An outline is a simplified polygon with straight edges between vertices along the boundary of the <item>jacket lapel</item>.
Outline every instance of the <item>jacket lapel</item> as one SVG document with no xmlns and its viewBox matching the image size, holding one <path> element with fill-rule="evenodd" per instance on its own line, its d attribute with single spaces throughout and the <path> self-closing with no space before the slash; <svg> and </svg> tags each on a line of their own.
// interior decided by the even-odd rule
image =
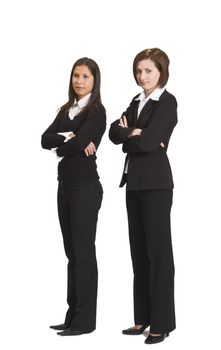
<svg viewBox="0 0 221 350">
<path fill-rule="evenodd" d="M 129 116 L 128 115 L 129 121 L 130 126 L 137 126 L 137 114 L 138 110 L 139 102 L 138 100 L 134 100 L 133 103 L 133 107 L 131 112 Z"/>
<path fill-rule="evenodd" d="M 150 99 L 145 105 L 141 111 L 137 121 L 137 126 L 140 127 L 144 127 L 149 121 L 152 114 L 153 106 L 159 101 L 152 100 Z"/>
</svg>

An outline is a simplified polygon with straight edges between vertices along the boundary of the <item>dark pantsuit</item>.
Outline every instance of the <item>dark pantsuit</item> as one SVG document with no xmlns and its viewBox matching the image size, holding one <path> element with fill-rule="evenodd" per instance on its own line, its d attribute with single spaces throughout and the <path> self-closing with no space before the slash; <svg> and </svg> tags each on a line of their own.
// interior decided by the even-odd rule
<svg viewBox="0 0 221 350">
<path fill-rule="evenodd" d="M 151 324 L 150 332 L 155 333 L 171 332 L 175 327 L 174 292 L 174 265 L 171 239 L 170 220 L 170 213 L 172 202 L 172 190 L 156 190 L 134 191 L 126 190 L 126 197 L 127 209 L 128 215 L 130 244 L 134 275 L 134 306 L 135 324 Z"/>
<path fill-rule="evenodd" d="M 66 316 L 65 323 L 73 329 L 80 329 L 83 331 L 93 331 L 96 327 L 96 311 L 97 289 L 97 266 L 95 244 L 96 229 L 98 214 L 102 200 L 102 188 L 99 181 L 86 184 L 76 184 L 67 181 L 65 182 L 59 182 L 58 193 L 58 211 L 61 229 L 63 237 L 65 253 L 68 259 L 68 275 L 67 300 L 69 307 Z"/>
</svg>

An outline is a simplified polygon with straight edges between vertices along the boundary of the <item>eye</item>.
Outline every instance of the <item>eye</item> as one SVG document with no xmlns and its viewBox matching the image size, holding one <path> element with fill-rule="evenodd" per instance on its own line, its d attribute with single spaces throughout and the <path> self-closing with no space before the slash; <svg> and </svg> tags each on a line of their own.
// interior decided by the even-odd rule
<svg viewBox="0 0 221 350">
<path fill-rule="evenodd" d="M 147 73 L 151 73 L 151 70 L 147 69 L 145 69 L 146 74 Z"/>
<path fill-rule="evenodd" d="M 141 70 L 139 69 L 137 69 L 136 72 L 136 74 L 141 74 Z"/>
<path fill-rule="evenodd" d="M 83 74 L 84 79 L 88 79 L 89 77 L 89 76 L 85 74 L 84 76 Z"/>
<path fill-rule="evenodd" d="M 76 72 L 75 74 L 74 72 L 73 77 L 78 78 L 79 76 Z"/>
</svg>

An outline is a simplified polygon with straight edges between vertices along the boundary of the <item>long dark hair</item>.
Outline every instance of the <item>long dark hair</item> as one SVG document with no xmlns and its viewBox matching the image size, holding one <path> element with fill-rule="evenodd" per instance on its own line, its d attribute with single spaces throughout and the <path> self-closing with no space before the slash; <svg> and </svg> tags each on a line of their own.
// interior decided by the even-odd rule
<svg viewBox="0 0 221 350">
<path fill-rule="evenodd" d="M 96 62 L 93 60 L 89 58 L 85 57 L 78 59 L 74 64 L 71 71 L 70 78 L 68 96 L 69 94 L 69 99 L 60 109 L 60 111 L 68 112 L 68 110 L 72 107 L 75 100 L 77 96 L 73 88 L 72 81 L 73 74 L 76 67 L 82 65 L 83 65 L 87 66 L 94 78 L 94 85 L 91 96 L 90 97 L 89 103 L 87 105 L 81 112 L 91 107 L 91 105 L 97 102 L 98 104 L 102 104 L 101 100 L 100 89 L 100 85 L 101 79 L 100 74 L 100 70 Z"/>
</svg>

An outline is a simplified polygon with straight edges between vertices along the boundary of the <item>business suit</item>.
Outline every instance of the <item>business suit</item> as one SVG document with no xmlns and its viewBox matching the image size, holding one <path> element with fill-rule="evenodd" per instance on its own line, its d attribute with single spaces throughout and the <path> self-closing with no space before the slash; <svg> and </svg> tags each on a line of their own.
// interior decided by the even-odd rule
<svg viewBox="0 0 221 350">
<path fill-rule="evenodd" d="M 173 180 L 169 162 L 166 152 L 172 131 L 177 122 L 177 105 L 175 97 L 165 90 L 157 101 L 150 99 L 143 108 L 137 119 L 137 114 L 139 103 L 136 95 L 127 110 L 123 114 L 127 117 L 128 127 L 123 128 L 119 124 L 119 119 L 112 123 L 109 133 L 110 140 L 116 144 L 123 144 L 123 152 L 127 154 L 124 170 L 128 164 L 127 174 L 124 171 L 120 184 L 121 188 L 126 182 L 126 199 L 128 218 L 130 244 L 134 275 L 134 312 L 135 324 L 146 325 L 150 324 L 152 333 L 162 333 L 172 331 L 175 327 L 174 292 L 174 267 L 170 227 L 170 212 L 172 201 Z M 135 128 L 143 129 L 141 135 L 128 137 Z M 162 141 L 165 147 L 161 147 Z"/>
<path fill-rule="evenodd" d="M 84 150 L 92 140 L 97 150 L 106 127 L 106 115 L 104 107 L 101 104 L 95 103 L 92 106 L 76 115 L 72 121 L 65 110 L 60 111 L 54 121 L 42 135 L 42 147 L 48 149 L 57 147 L 57 154 L 63 158 L 58 165 L 58 179 L 59 181 L 57 199 L 59 220 L 63 238 L 65 253 L 68 259 L 68 269 L 67 298 L 68 308 L 65 319 L 64 326 L 73 330 L 81 330 L 81 332 L 86 333 L 93 331 L 96 327 L 97 274 L 98 276 L 97 267 L 95 243 L 97 219 L 102 200 L 102 187 L 99 181 L 99 176 L 97 172 L 96 159 L 95 154 L 87 157 Z M 72 131 L 76 136 L 64 144 L 64 136 L 58 135 L 59 132 Z"/>
</svg>

